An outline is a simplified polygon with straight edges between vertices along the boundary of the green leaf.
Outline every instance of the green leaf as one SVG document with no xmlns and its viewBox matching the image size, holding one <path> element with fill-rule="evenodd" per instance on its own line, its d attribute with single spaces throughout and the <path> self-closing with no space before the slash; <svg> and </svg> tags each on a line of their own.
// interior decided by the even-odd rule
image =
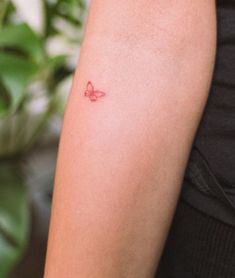
<svg viewBox="0 0 235 278">
<path fill-rule="evenodd" d="M 63 65 L 64 65 L 65 62 L 68 57 L 67 55 L 57 55 L 59 56 L 55 56 L 48 58 L 48 61 L 47 62 L 50 68 L 55 71 L 56 70 Z"/>
<path fill-rule="evenodd" d="M 9 105 L 7 104 L 9 104 L 9 100 L 8 96 L 9 94 L 6 89 L 4 85 L 2 83 L 0 78 L 0 116 L 2 116 L 5 112 L 6 114 Z"/>
<path fill-rule="evenodd" d="M 29 226 L 29 205 L 26 187 L 24 186 L 23 181 L 19 173 L 18 169 L 10 164 L 6 164 L 1 163 L 0 166 L 0 277 L 3 278 L 8 277 L 9 272 L 19 259 L 25 247 L 28 238 Z"/>
<path fill-rule="evenodd" d="M 14 112 L 24 95 L 26 87 L 32 79 L 34 75 L 37 71 L 37 65 L 29 61 L 23 59 L 16 56 L 4 53 L 0 53 L 0 77 L 5 87 L 8 91 L 10 95 L 11 101 L 11 108 Z"/>
<path fill-rule="evenodd" d="M 1 115 L 6 111 L 7 107 L 6 102 L 2 99 L 0 97 L 0 115 Z"/>
<path fill-rule="evenodd" d="M 21 24 L 17 25 L 10 25 L 6 26 L 1 29 L 0 30 L 0 47 L 15 47 L 21 49 L 25 51 L 33 57 L 37 62 L 41 62 L 44 58 L 45 54 L 40 38 L 32 31 L 28 25 L 24 24 Z"/>
</svg>

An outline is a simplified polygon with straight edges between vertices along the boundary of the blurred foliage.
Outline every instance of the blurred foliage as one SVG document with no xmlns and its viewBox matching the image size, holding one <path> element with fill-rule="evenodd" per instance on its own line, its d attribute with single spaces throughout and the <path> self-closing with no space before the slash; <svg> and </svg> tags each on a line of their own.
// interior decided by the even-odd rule
<svg viewBox="0 0 235 278">
<path fill-rule="evenodd" d="M 29 215 L 28 204 L 28 198 L 26 188 L 23 183 L 23 178 L 22 178 L 17 166 L 10 164 L 5 163 L 1 164 L 0 171 L 0 178 L 1 182 L 0 191 L 0 256 L 0 277 L 7 277 L 8 271 L 11 269 L 15 262 L 21 255 L 28 238 Z"/>
<path fill-rule="evenodd" d="M 29 202 L 21 165 L 22 157 L 26 155 L 40 138 L 44 128 L 54 114 L 63 114 L 64 101 L 66 97 L 60 92 L 64 82 L 70 78 L 76 63 L 82 33 L 85 5 L 84 0 L 34 0 L 30 1 L 8 0 L 0 0 L 0 7 L 0 278 L 6 277 L 13 266 L 21 256 L 27 241 L 29 226 Z"/>
</svg>

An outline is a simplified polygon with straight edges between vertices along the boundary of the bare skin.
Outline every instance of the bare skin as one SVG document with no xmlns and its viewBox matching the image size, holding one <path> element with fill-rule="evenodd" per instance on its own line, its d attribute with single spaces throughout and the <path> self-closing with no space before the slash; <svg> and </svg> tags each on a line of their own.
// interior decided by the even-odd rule
<svg viewBox="0 0 235 278">
<path fill-rule="evenodd" d="M 207 100 L 214 64 L 216 48 L 216 33 L 215 0 L 182 1 L 159 0 L 154 1 L 138 0 L 92 0 L 81 52 L 66 110 L 58 157 L 48 248 L 44 278 L 147 278 L 154 277 L 172 221 L 180 191 L 183 177 L 192 144 Z M 97 97 L 95 89 L 106 94 Z M 87 89 L 88 81 L 94 86 Z"/>
</svg>

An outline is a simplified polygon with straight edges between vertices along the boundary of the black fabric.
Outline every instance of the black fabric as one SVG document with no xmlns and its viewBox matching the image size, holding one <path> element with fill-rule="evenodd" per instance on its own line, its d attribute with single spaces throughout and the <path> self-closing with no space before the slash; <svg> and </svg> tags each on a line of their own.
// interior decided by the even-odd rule
<svg viewBox="0 0 235 278">
<path fill-rule="evenodd" d="M 224 223 L 196 209 L 181 199 L 179 200 L 174 218 L 158 268 L 154 278 L 235 278 L 235 228 Z"/>
<path fill-rule="evenodd" d="M 209 95 L 205 109 L 194 140 L 183 180 L 182 188 L 177 207 L 155 277 L 160 278 L 235 278 L 235 0 L 217 0 L 217 50 L 215 66 Z"/>
<path fill-rule="evenodd" d="M 213 174 L 224 191 L 228 198 L 232 200 L 235 207 L 235 0 L 222 0 L 217 2 L 217 48 L 216 61 L 209 95 L 205 110 L 194 140 L 193 147 L 200 151 Z"/>
<path fill-rule="evenodd" d="M 203 115 L 196 133 L 188 163 L 186 168 L 184 180 L 182 187 L 181 197 L 196 208 L 228 224 L 235 226 L 235 1 L 222 1 L 217 1 L 217 49 L 215 66 L 210 91 Z"/>
<path fill-rule="evenodd" d="M 199 210 L 206 213 L 223 222 L 229 224 L 235 228 L 235 200 L 232 195 L 226 194 L 226 193 L 223 187 L 219 182 L 206 161 L 202 153 L 195 147 L 191 151 L 190 157 L 187 168 L 182 185 L 181 198 L 186 201 Z"/>
</svg>

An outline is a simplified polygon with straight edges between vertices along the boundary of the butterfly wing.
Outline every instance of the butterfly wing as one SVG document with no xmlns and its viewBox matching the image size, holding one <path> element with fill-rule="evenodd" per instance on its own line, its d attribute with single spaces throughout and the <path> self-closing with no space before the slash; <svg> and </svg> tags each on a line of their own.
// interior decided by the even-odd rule
<svg viewBox="0 0 235 278">
<path fill-rule="evenodd" d="M 94 91 L 94 87 L 90 81 L 88 81 L 85 93 L 83 94 L 86 96 L 90 96 Z"/>
<path fill-rule="evenodd" d="M 92 101 L 96 101 L 97 100 L 97 96 L 95 94 L 91 94 L 89 97 L 90 100 Z"/>
<path fill-rule="evenodd" d="M 94 94 L 97 98 L 100 97 L 104 96 L 105 94 L 105 93 L 101 91 L 96 90 L 95 89 Z"/>
</svg>

